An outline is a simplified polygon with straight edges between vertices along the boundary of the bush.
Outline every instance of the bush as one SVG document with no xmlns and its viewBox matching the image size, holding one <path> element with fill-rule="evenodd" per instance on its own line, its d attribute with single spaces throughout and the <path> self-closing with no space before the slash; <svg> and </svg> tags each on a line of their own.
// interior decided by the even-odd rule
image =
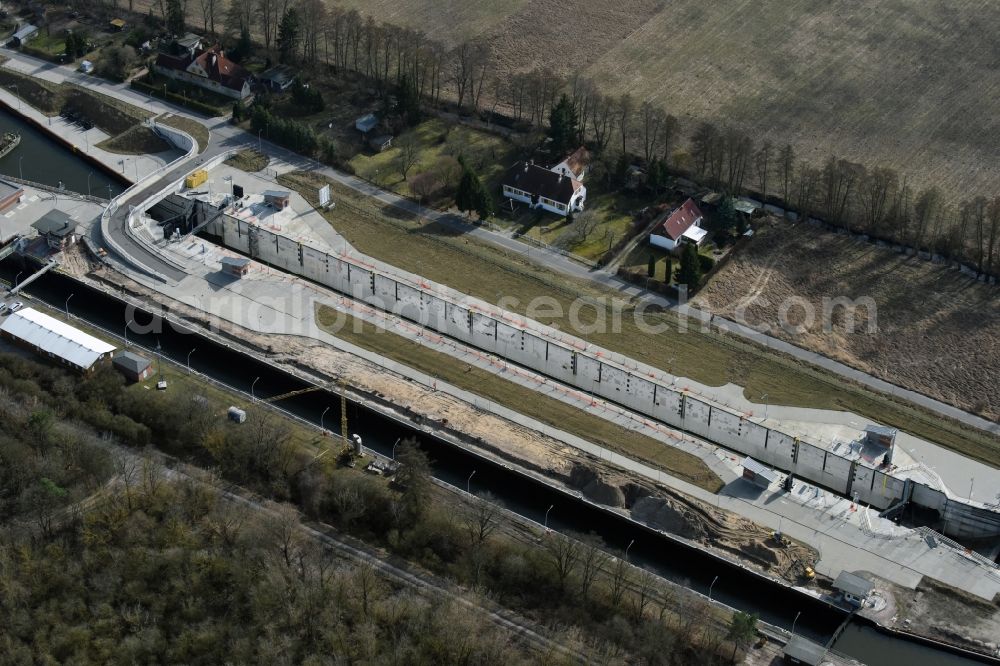
<svg viewBox="0 0 1000 666">
<path fill-rule="evenodd" d="M 713 269 L 715 265 L 715 261 L 712 257 L 703 254 L 699 254 L 698 259 L 700 268 L 703 275 L 707 273 Z"/>
</svg>

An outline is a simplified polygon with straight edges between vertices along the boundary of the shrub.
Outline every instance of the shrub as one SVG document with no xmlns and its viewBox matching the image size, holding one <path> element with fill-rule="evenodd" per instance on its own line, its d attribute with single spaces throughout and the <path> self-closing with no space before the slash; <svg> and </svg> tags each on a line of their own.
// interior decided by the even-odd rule
<svg viewBox="0 0 1000 666">
<path fill-rule="evenodd" d="M 699 254 L 698 257 L 699 264 L 702 274 L 706 274 L 714 268 L 716 262 L 712 257 L 703 254 Z"/>
</svg>

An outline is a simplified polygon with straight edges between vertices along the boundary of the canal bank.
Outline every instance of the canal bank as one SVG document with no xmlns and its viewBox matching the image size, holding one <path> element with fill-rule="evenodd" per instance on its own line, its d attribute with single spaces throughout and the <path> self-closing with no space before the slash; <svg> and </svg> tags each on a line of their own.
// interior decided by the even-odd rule
<svg viewBox="0 0 1000 666">
<path fill-rule="evenodd" d="M 21 135 L 21 142 L 11 153 L 0 159 L 0 174 L 40 183 L 57 188 L 60 182 L 70 191 L 109 199 L 123 192 L 132 183 L 120 173 L 74 145 L 33 118 L 19 113 L 0 98 L 0 132 L 13 132 Z"/>
<path fill-rule="evenodd" d="M 629 559 L 686 586 L 737 608 L 760 613 L 763 620 L 787 629 L 801 611 L 795 632 L 825 643 L 845 615 L 822 602 L 651 529 L 516 470 L 502 462 L 474 454 L 439 427 L 409 423 L 405 415 L 387 415 L 356 402 L 350 406 L 349 423 L 365 436 L 365 445 L 388 455 L 396 438 L 417 431 L 434 458 L 436 474 L 447 483 L 464 488 L 470 471 L 476 470 L 474 490 L 488 490 L 501 498 L 512 510 L 541 523 L 549 506 L 548 524 L 555 529 L 599 533 L 611 546 L 623 549 L 634 539 Z M 255 376 L 262 379 L 257 385 L 257 397 L 276 395 L 307 386 L 305 380 L 200 334 L 167 325 L 157 334 L 129 334 L 130 339 L 153 349 L 159 342 L 165 355 L 183 364 L 190 358 L 193 368 L 238 390 L 248 391 Z M 28 290 L 59 309 L 71 293 L 74 314 L 112 331 L 125 328 L 125 305 L 108 295 L 65 276 L 47 275 Z M 328 407 L 327 423 L 337 423 L 338 396 L 316 391 L 282 402 L 283 408 L 316 425 Z M 869 654 L 875 645 L 890 655 L 899 641 L 885 635 L 848 631 L 841 637 L 836 649 L 873 664 L 883 660 Z M 963 664 L 971 661 L 916 645 L 923 657 L 911 659 L 913 664 Z M 856 652 L 840 646 L 857 635 L 863 637 Z M 132 312 L 137 321 L 146 324 L 145 314 Z"/>
</svg>

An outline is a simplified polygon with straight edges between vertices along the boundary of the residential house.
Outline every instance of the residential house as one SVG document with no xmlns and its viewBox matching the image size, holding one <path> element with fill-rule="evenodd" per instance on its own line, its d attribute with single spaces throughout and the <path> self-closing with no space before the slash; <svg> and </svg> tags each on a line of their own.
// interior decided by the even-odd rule
<svg viewBox="0 0 1000 666">
<path fill-rule="evenodd" d="M 21 47 L 27 42 L 36 37 L 39 31 L 37 26 L 29 24 L 19 25 L 11 38 L 12 46 L 17 47 Z"/>
<path fill-rule="evenodd" d="M 31 225 L 37 231 L 39 236 L 45 239 L 49 247 L 55 250 L 60 251 L 76 242 L 76 233 L 77 223 L 71 219 L 67 213 L 53 208 Z"/>
<path fill-rule="evenodd" d="M 688 198 L 681 206 L 675 209 L 667 215 L 663 222 L 658 224 L 650 236 L 650 244 L 671 251 L 675 250 L 681 243 L 685 242 L 700 245 L 707 236 L 707 232 L 700 227 L 704 218 L 699 208 L 692 199 Z"/>
<path fill-rule="evenodd" d="M 591 161 L 591 156 L 589 152 L 586 148 L 581 146 L 565 158 L 551 169 L 554 172 L 574 178 L 579 181 L 583 181 L 585 177 Z"/>
<path fill-rule="evenodd" d="M 251 86 L 253 79 L 249 71 L 227 58 L 219 45 L 203 50 L 183 51 L 181 55 L 173 55 L 166 53 L 159 53 L 153 67 L 154 71 L 165 77 L 195 85 L 233 99 L 245 100 L 252 95 Z M 174 45 L 179 45 L 180 39 Z"/>
<path fill-rule="evenodd" d="M 586 188 L 580 181 L 573 177 L 536 165 L 531 162 L 517 162 L 505 174 L 502 181 L 503 195 L 510 200 L 526 203 L 532 208 L 539 208 L 565 217 L 571 212 L 583 210 L 586 198 Z"/>
<path fill-rule="evenodd" d="M 117 370 L 130 382 L 138 382 L 146 379 L 153 373 L 152 364 L 149 359 L 127 351 L 116 353 L 112 361 L 113 367 Z"/>
<path fill-rule="evenodd" d="M 271 92 L 283 92 L 292 86 L 296 79 L 296 74 L 293 68 L 287 65 L 278 65 L 264 72 L 258 77 L 258 81 Z"/>
</svg>

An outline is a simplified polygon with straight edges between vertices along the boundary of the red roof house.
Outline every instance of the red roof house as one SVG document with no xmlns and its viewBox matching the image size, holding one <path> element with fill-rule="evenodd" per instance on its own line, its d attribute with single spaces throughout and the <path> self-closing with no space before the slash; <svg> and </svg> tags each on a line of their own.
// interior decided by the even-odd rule
<svg viewBox="0 0 1000 666">
<path fill-rule="evenodd" d="M 235 99 L 244 99 L 250 96 L 252 76 L 249 71 L 227 58 L 219 45 L 190 54 L 173 55 L 166 53 L 159 53 L 154 64 L 154 70 L 164 76 L 193 84 Z"/>
<path fill-rule="evenodd" d="M 703 216 L 701 211 L 692 199 L 688 198 L 683 204 L 669 213 L 662 222 L 656 226 L 650 237 L 651 244 L 672 251 L 682 242 L 689 242 L 699 245 L 707 235 L 707 231 L 701 228 Z"/>
</svg>

